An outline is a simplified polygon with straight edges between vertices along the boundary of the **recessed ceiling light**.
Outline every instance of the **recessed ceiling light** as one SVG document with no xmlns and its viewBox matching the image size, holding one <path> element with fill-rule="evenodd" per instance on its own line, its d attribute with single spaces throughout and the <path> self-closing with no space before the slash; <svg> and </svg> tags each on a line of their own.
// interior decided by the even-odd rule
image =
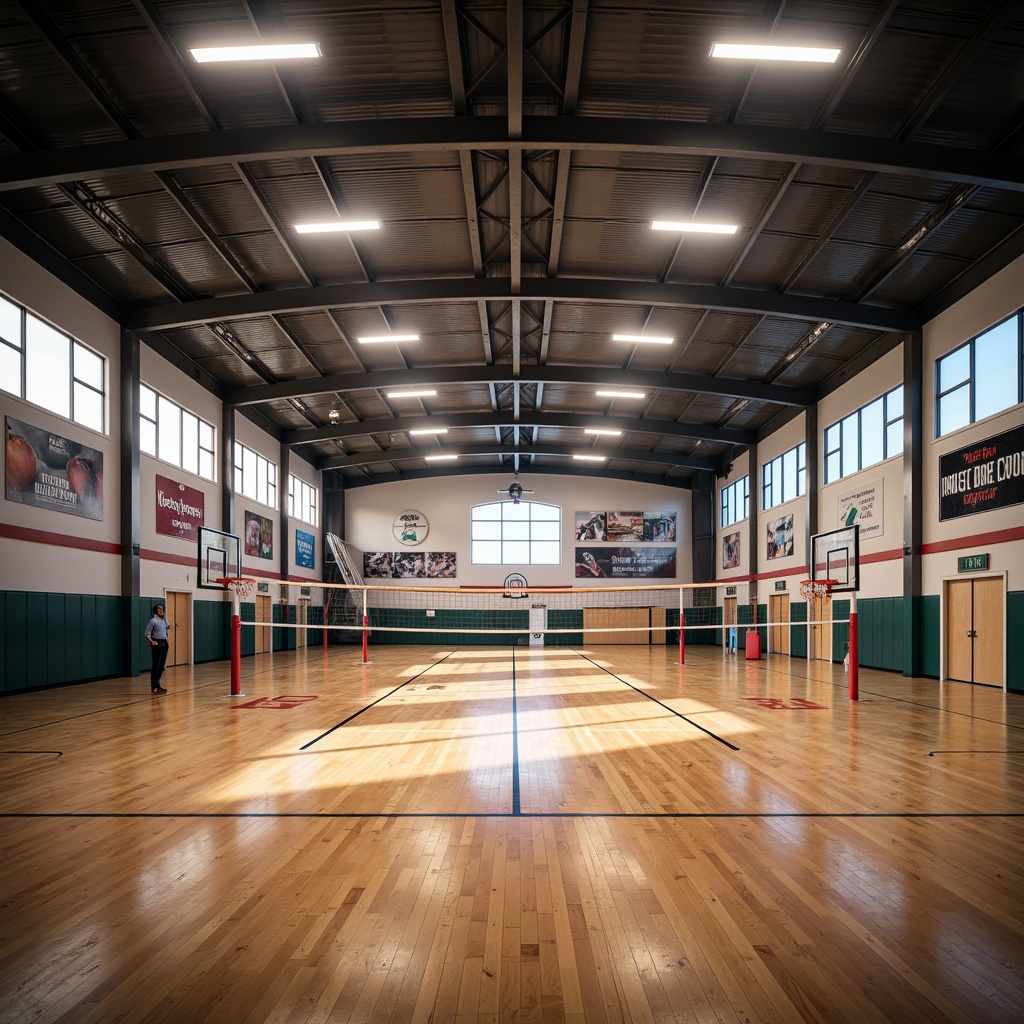
<svg viewBox="0 0 1024 1024">
<path fill-rule="evenodd" d="M 445 455 L 425 456 L 425 461 L 431 462 L 440 461 L 452 461 L 457 459 L 459 455 L 453 454 L 449 455 Z"/>
<path fill-rule="evenodd" d="M 652 221 L 651 230 L 663 231 L 717 234 L 735 234 L 738 229 L 738 225 L 724 224 L 717 224 L 704 222 L 660 221 Z"/>
<path fill-rule="evenodd" d="M 765 44 L 734 44 L 717 42 L 712 44 L 710 54 L 713 58 L 728 59 L 790 61 L 824 63 L 834 63 L 842 50 L 838 48 Z"/>
<path fill-rule="evenodd" d="M 594 435 L 617 436 L 621 436 L 622 430 L 595 428 L 585 428 L 585 434 Z"/>
<path fill-rule="evenodd" d="M 600 456 L 584 455 L 574 454 L 573 459 L 577 461 L 583 461 L 602 462 L 606 461 L 606 457 Z"/>
<path fill-rule="evenodd" d="M 601 397 L 618 398 L 639 399 L 643 399 L 647 397 L 645 392 L 622 391 L 616 390 L 597 390 L 595 394 Z"/>
<path fill-rule="evenodd" d="M 436 428 L 429 428 L 410 430 L 409 432 L 410 436 L 446 434 L 448 428 L 438 427 Z"/>
<path fill-rule="evenodd" d="M 391 334 L 393 335 L 370 336 L 361 336 L 356 339 L 361 344 L 369 344 L 391 342 L 411 342 L 420 340 L 419 334 Z"/>
<path fill-rule="evenodd" d="M 251 44 L 232 46 L 200 47 L 189 49 L 197 63 L 220 62 L 233 62 L 259 60 L 263 61 L 276 60 L 316 58 L 322 56 L 319 44 L 312 42 L 307 43 Z"/>
<path fill-rule="evenodd" d="M 666 345 L 670 344 L 674 341 L 674 337 L 654 336 L 627 334 L 613 334 L 612 340 L 636 343 L 661 344 Z"/>
<path fill-rule="evenodd" d="M 385 395 L 390 399 L 412 398 L 429 397 L 436 396 L 436 390 L 411 390 L 413 391 L 393 392 L 389 392 Z"/>
<path fill-rule="evenodd" d="M 302 234 L 351 232 L 367 230 L 377 230 L 381 227 L 379 220 L 364 220 L 362 221 L 335 221 L 294 224 L 295 232 Z"/>
</svg>

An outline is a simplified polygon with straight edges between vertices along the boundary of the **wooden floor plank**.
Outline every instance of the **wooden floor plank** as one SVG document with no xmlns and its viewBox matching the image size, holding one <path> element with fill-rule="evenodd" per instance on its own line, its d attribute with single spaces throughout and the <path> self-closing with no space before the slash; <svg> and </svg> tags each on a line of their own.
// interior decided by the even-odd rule
<svg viewBox="0 0 1024 1024">
<path fill-rule="evenodd" d="M 1024 1018 L 1024 700 L 996 690 L 861 670 L 861 703 L 849 702 L 842 668 L 774 656 L 755 663 L 692 647 L 682 668 L 670 648 L 509 649 L 380 647 L 367 667 L 356 648 L 309 649 L 244 660 L 244 699 L 230 698 L 224 664 L 170 669 L 167 697 L 150 698 L 146 679 L 122 679 L 4 698 L 0 706 L 0 1021 L 137 1024 L 392 1021 L 658 1022 L 697 1021 L 1008 1024 Z M 283 694 L 316 698 L 291 705 L 238 706 Z"/>
</svg>

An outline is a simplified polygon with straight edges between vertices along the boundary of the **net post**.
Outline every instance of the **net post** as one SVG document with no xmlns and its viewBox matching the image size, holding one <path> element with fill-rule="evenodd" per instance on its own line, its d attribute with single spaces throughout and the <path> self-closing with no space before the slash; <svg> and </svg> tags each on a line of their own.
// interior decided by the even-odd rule
<svg viewBox="0 0 1024 1024">
<path fill-rule="evenodd" d="M 849 657 L 850 661 L 849 674 L 849 700 L 854 701 L 859 701 L 859 653 L 858 614 L 856 608 L 856 594 L 851 592 L 850 599 L 849 632 Z"/>
<path fill-rule="evenodd" d="M 232 588 L 231 656 L 230 689 L 230 696 L 241 696 L 241 636 L 240 599 L 237 591 Z"/>
<path fill-rule="evenodd" d="M 362 664 L 369 664 L 368 653 L 368 629 L 369 625 L 368 608 L 368 591 L 364 586 L 363 591 L 363 616 L 362 621 L 363 625 L 362 638 Z"/>
<path fill-rule="evenodd" d="M 679 666 L 685 665 L 685 641 L 684 637 L 685 623 L 685 609 L 683 605 L 683 588 L 679 587 Z"/>
</svg>

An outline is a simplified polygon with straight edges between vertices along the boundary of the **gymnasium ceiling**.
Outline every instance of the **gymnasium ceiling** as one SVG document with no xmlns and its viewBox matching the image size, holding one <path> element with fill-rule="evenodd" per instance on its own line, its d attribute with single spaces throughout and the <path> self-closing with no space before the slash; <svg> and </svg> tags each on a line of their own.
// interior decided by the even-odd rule
<svg viewBox="0 0 1024 1024">
<path fill-rule="evenodd" d="M 457 473 L 532 474 L 584 473 L 688 487 L 701 469 L 724 473 L 738 453 L 901 343 L 924 323 L 1024 251 L 1024 4 L 992 1 L 635 0 L 0 0 L 0 233 L 184 370 L 348 486 Z M 318 42 L 321 58 L 270 64 L 198 64 L 191 46 L 283 39 Z M 712 41 L 821 43 L 842 49 L 834 65 L 712 60 Z M 379 231 L 299 235 L 298 222 L 379 219 Z M 652 231 L 658 219 L 738 225 L 731 236 Z M 668 345 L 613 341 L 616 332 L 672 338 Z M 415 332 L 416 342 L 360 343 L 359 337 Z M 388 397 L 411 388 L 435 390 L 433 397 Z M 599 397 L 598 390 L 635 391 L 643 398 Z"/>
</svg>

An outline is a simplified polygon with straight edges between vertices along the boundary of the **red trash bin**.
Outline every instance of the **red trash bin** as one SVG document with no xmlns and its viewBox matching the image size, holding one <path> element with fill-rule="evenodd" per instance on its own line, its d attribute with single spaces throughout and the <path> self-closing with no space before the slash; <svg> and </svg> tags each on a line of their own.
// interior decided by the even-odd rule
<svg viewBox="0 0 1024 1024">
<path fill-rule="evenodd" d="M 755 629 L 751 629 L 747 631 L 745 638 L 745 656 L 747 660 L 759 660 L 761 656 L 761 640 L 759 632 Z"/>
</svg>

